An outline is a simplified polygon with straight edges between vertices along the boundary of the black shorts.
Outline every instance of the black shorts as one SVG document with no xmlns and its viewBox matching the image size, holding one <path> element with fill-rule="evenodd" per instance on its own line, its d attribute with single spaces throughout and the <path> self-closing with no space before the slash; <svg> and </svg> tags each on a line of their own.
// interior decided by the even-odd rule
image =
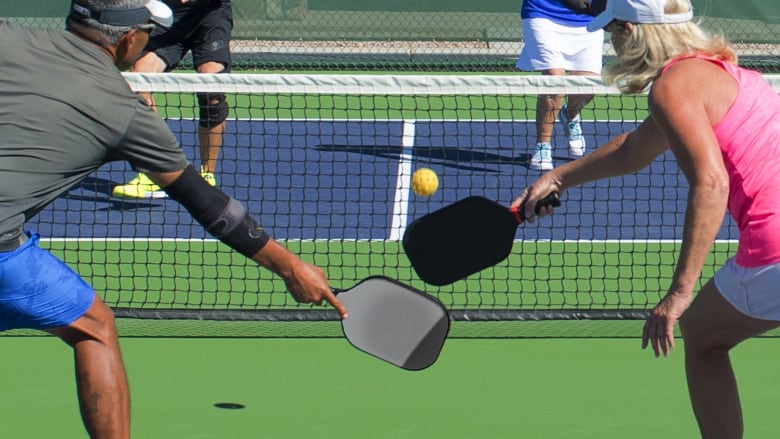
<svg viewBox="0 0 780 439">
<path fill-rule="evenodd" d="M 225 66 L 224 72 L 229 72 L 231 63 L 230 46 L 233 24 L 232 10 L 229 0 L 208 2 L 215 5 L 202 8 L 190 8 L 174 9 L 174 25 L 169 29 L 157 28 L 152 34 L 145 50 L 153 52 L 165 62 L 167 71 L 173 70 L 183 58 L 189 50 L 192 54 L 193 62 L 196 67 L 207 62 L 219 62 Z"/>
</svg>

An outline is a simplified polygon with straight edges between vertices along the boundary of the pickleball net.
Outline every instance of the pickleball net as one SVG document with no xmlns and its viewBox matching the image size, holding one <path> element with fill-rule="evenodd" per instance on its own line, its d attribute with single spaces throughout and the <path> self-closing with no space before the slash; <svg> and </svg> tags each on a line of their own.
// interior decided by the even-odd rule
<svg viewBox="0 0 780 439">
<path fill-rule="evenodd" d="M 632 129 L 647 116 L 646 95 L 622 96 L 595 77 L 553 77 L 517 75 L 359 75 L 259 74 L 204 75 L 178 74 L 126 74 L 132 90 L 154 93 L 158 111 L 173 130 L 195 166 L 199 164 L 197 93 L 225 93 L 230 107 L 217 174 L 218 187 L 243 202 L 270 234 L 303 259 L 324 268 L 334 288 L 348 288 L 370 275 L 386 275 L 438 297 L 449 309 L 454 320 L 453 337 L 556 337 L 639 336 L 642 319 L 667 289 L 680 243 L 688 184 L 668 152 L 637 174 L 597 182 L 567 191 L 555 215 L 521 226 L 509 260 L 449 286 L 435 287 L 424 284 L 410 266 L 399 243 L 407 224 L 415 218 L 469 195 L 482 195 L 507 205 L 541 173 L 526 167 L 535 142 L 536 97 L 540 95 L 594 94 L 594 99 L 582 112 L 582 129 L 590 150 L 620 132 Z M 45 237 L 43 244 L 82 274 L 117 314 L 122 336 L 341 337 L 336 314 L 328 307 L 295 303 L 281 279 L 208 236 L 181 206 L 168 199 L 119 199 L 111 196 L 111 189 L 136 175 L 125 163 L 111 163 L 39 214 L 28 226 Z M 727 217 L 701 276 L 705 280 L 735 251 L 737 231 Z M 437 171 L 441 188 L 429 198 L 416 196 L 409 190 L 412 172 L 422 166 Z M 561 123 L 555 124 L 553 158 L 557 166 L 570 161 Z M 780 76 L 766 75 L 767 80 L 780 91 Z"/>
</svg>

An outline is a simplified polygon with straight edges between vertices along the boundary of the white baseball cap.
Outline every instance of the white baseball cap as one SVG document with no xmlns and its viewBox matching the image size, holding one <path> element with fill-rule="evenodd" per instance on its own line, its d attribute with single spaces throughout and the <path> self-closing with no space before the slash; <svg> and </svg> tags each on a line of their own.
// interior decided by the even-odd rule
<svg viewBox="0 0 780 439">
<path fill-rule="evenodd" d="M 666 24 L 681 23 L 689 21 L 693 18 L 693 13 L 692 9 L 684 13 L 672 14 L 668 14 L 663 11 L 667 0 L 608 0 L 604 12 L 598 15 L 588 24 L 587 29 L 591 32 L 602 29 L 614 20 L 619 20 L 633 23 L 646 24 Z"/>
</svg>

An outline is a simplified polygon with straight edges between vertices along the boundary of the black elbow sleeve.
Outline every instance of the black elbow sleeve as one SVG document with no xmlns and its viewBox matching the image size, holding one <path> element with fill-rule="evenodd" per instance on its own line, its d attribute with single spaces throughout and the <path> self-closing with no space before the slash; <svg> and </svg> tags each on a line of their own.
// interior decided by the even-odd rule
<svg viewBox="0 0 780 439">
<path fill-rule="evenodd" d="M 164 188 L 170 197 L 185 207 L 188 211 L 209 233 L 240 253 L 250 258 L 265 246 L 270 237 L 247 212 L 243 204 L 205 182 L 192 166 L 188 166 L 179 178 L 170 185 Z"/>
</svg>

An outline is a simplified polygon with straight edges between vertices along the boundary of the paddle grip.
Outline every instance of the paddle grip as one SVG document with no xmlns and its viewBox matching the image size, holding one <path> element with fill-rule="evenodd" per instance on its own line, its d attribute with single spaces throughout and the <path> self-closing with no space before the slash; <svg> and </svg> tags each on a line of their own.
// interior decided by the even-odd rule
<svg viewBox="0 0 780 439">
<path fill-rule="evenodd" d="M 561 203 L 559 195 L 557 192 L 553 192 L 538 202 L 533 210 L 538 214 L 541 208 L 550 206 L 555 207 L 559 207 Z M 520 206 L 521 207 L 511 207 L 510 210 L 519 224 L 525 221 L 524 209 Z"/>
</svg>

